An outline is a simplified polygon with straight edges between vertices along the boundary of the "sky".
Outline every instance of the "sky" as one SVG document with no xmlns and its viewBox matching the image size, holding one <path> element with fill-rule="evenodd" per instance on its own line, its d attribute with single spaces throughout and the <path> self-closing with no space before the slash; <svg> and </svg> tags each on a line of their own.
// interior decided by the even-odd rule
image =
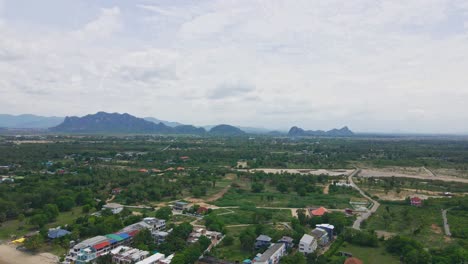
<svg viewBox="0 0 468 264">
<path fill-rule="evenodd" d="M 84 115 L 100 111 L 128 113 L 141 117 L 152 116 L 160 119 L 198 125 L 206 125 L 224 123 L 273 129 L 287 129 L 294 125 L 308 129 L 330 129 L 347 125 L 354 131 L 369 132 L 468 133 L 468 0 L 355 0 L 351 1 L 275 0 L 130 0 L 126 1 L 98 0 L 0 0 L 0 114 L 34 114 L 51 116 Z"/>
</svg>

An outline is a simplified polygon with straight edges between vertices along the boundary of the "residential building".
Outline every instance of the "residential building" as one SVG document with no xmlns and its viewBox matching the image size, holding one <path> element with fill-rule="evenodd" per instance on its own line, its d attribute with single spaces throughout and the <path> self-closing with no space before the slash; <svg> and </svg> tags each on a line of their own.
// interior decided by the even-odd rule
<svg viewBox="0 0 468 264">
<path fill-rule="evenodd" d="M 322 207 L 315 209 L 310 211 L 312 217 L 313 216 L 322 216 L 326 213 L 328 213 L 328 210 L 326 208 Z"/>
<path fill-rule="evenodd" d="M 161 243 L 165 242 L 166 239 L 169 234 L 168 232 L 162 231 L 155 231 L 151 233 L 154 239 L 157 244 L 161 244 Z"/>
<path fill-rule="evenodd" d="M 318 224 L 317 223 L 316 228 L 320 228 L 326 231 L 327 232 L 329 241 L 331 241 L 333 240 L 334 230 L 334 226 L 330 224 Z"/>
<path fill-rule="evenodd" d="M 317 240 L 318 246 L 322 247 L 328 244 L 330 240 L 329 241 L 329 237 L 327 231 L 321 228 L 315 228 L 315 229 L 311 231 L 311 235 Z"/>
<path fill-rule="evenodd" d="M 306 254 L 313 253 L 317 248 L 317 241 L 313 236 L 306 234 L 304 234 L 300 241 L 299 246 L 299 252 Z"/>
<path fill-rule="evenodd" d="M 146 258 L 150 253 L 147 251 L 140 250 L 135 248 L 124 246 L 120 246 L 110 251 L 111 256 L 112 254 L 112 262 L 116 264 L 132 264 L 136 262 L 140 261 Z"/>
<path fill-rule="evenodd" d="M 422 206 L 422 200 L 418 197 L 413 197 L 411 198 L 410 199 L 410 204 L 413 206 L 418 206 L 418 207 Z"/>
<path fill-rule="evenodd" d="M 268 236 L 264 235 L 261 235 L 257 237 L 255 244 L 255 248 L 257 249 L 270 246 L 272 238 Z"/>
<path fill-rule="evenodd" d="M 278 243 L 283 243 L 285 244 L 287 249 L 292 248 L 294 246 L 293 239 L 293 238 L 287 236 L 283 236 L 279 241 L 278 239 Z"/>
<path fill-rule="evenodd" d="M 197 263 L 200 264 L 234 264 L 234 262 L 227 261 L 225 260 L 221 260 L 214 257 L 208 256 L 204 256 L 203 258 L 199 259 Z"/>
<path fill-rule="evenodd" d="M 144 259 L 139 261 L 140 262 L 136 262 L 136 264 L 156 264 L 161 263 L 159 262 L 165 258 L 165 255 L 158 253 L 156 253 Z"/>
<path fill-rule="evenodd" d="M 278 244 L 274 244 L 263 253 L 255 262 L 255 264 L 276 264 L 280 263 L 280 258 L 286 254 L 286 245 L 283 243 L 276 243 Z"/>
<path fill-rule="evenodd" d="M 349 257 L 351 258 L 347 258 L 344 263 L 345 264 L 364 264 L 362 263 L 364 262 L 359 259 L 354 257 Z"/>
<path fill-rule="evenodd" d="M 121 212 L 124 208 L 124 206 L 120 204 L 116 203 L 108 203 L 104 205 L 102 209 L 103 210 L 109 209 L 113 214 L 117 214 Z"/>
<path fill-rule="evenodd" d="M 174 210 L 178 210 L 182 211 L 186 209 L 188 209 L 189 205 L 188 203 L 179 201 L 177 203 L 176 201 L 173 207 Z"/>
<path fill-rule="evenodd" d="M 64 229 L 58 228 L 56 229 L 49 229 L 48 232 L 48 238 L 50 239 L 54 239 L 59 238 L 70 234 L 72 233 Z"/>
</svg>

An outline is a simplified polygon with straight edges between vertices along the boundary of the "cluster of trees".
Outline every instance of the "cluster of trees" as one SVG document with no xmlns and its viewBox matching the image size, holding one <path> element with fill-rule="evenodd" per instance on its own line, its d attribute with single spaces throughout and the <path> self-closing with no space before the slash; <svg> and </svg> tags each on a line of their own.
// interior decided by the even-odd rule
<svg viewBox="0 0 468 264">
<path fill-rule="evenodd" d="M 171 262 L 173 264 L 189 264 L 196 263 L 196 262 L 203 253 L 209 246 L 211 244 L 211 240 L 205 236 L 201 236 L 198 241 L 188 246 L 181 251 L 177 252 Z"/>
<path fill-rule="evenodd" d="M 377 236 L 374 232 L 370 231 L 362 231 L 350 228 L 346 228 L 344 232 L 342 234 L 344 241 L 361 246 L 370 247 L 378 247 L 379 243 L 378 237 Z"/>
</svg>

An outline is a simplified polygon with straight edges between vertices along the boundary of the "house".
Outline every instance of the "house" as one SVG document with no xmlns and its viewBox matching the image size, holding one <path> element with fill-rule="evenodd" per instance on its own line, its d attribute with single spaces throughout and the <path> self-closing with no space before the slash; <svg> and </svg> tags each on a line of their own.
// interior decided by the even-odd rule
<svg viewBox="0 0 468 264">
<path fill-rule="evenodd" d="M 160 173 L 163 172 L 159 169 L 153 168 L 151 171 L 154 173 Z"/>
<path fill-rule="evenodd" d="M 286 253 L 286 245 L 283 243 L 276 243 L 278 244 L 274 244 L 265 251 L 255 262 L 255 264 L 276 264 L 280 263 L 280 258 L 284 256 Z"/>
<path fill-rule="evenodd" d="M 331 241 L 333 240 L 334 226 L 330 224 L 318 224 L 317 223 L 316 228 L 319 228 L 325 230 L 327 232 L 329 241 Z"/>
<path fill-rule="evenodd" d="M 191 158 L 188 156 L 181 156 L 180 159 L 184 161 L 188 160 Z"/>
<path fill-rule="evenodd" d="M 322 247 L 328 244 L 330 240 L 329 241 L 329 237 L 327 231 L 321 228 L 315 228 L 315 229 L 311 231 L 311 235 L 317 240 L 318 244 L 318 246 L 320 246 Z"/>
<path fill-rule="evenodd" d="M 120 246 L 110 251 L 111 256 L 112 254 L 112 263 L 119 264 L 132 264 L 140 261 L 147 258 L 147 257 L 150 253 L 147 251 L 140 250 L 135 248 L 124 246 Z"/>
<path fill-rule="evenodd" d="M 362 263 L 364 262 L 359 259 L 354 257 L 349 257 L 351 258 L 347 258 L 344 263 L 345 264 L 364 264 Z"/>
<path fill-rule="evenodd" d="M 151 255 L 151 256 L 139 261 L 140 262 L 136 262 L 136 264 L 156 264 L 161 263 L 159 262 L 165 258 L 165 255 L 159 253 L 155 253 L 157 254 Z"/>
<path fill-rule="evenodd" d="M 272 238 L 268 236 L 264 235 L 261 235 L 257 237 L 255 244 L 255 248 L 257 249 L 270 246 Z"/>
<path fill-rule="evenodd" d="M 148 173 L 148 170 L 146 169 L 139 169 L 138 172 L 144 173 Z"/>
<path fill-rule="evenodd" d="M 177 167 L 177 169 L 175 170 L 179 171 L 183 171 L 186 169 L 183 167 Z"/>
<path fill-rule="evenodd" d="M 205 207 L 199 207 L 197 210 L 197 214 L 202 215 L 207 213 L 209 209 Z"/>
<path fill-rule="evenodd" d="M 148 229 L 149 229 L 152 231 L 161 231 L 166 229 L 166 220 L 162 219 L 158 219 L 153 217 L 146 217 L 141 221 L 149 225 Z"/>
<path fill-rule="evenodd" d="M 63 229 L 58 228 L 56 229 L 49 229 L 48 232 L 48 238 L 50 239 L 54 239 L 59 238 L 70 234 L 72 233 L 68 231 Z"/>
<path fill-rule="evenodd" d="M 187 202 L 183 202 L 179 201 L 177 203 L 176 201 L 173 207 L 174 210 L 178 210 L 182 211 L 186 209 L 188 209 L 189 205 Z"/>
<path fill-rule="evenodd" d="M 278 243 L 284 243 L 287 249 L 292 248 L 294 246 L 293 239 L 293 238 L 287 236 L 283 236 L 279 241 L 278 239 Z"/>
<path fill-rule="evenodd" d="M 306 234 L 304 234 L 300 241 L 299 246 L 299 252 L 306 254 L 313 253 L 317 248 L 317 241 L 313 236 Z"/>
<path fill-rule="evenodd" d="M 165 242 L 167 237 L 169 234 L 168 232 L 162 231 L 153 231 L 152 234 L 153 238 L 157 244 L 160 244 Z"/>
<path fill-rule="evenodd" d="M 413 206 L 418 206 L 418 207 L 422 206 L 422 200 L 418 197 L 413 197 L 411 198 L 410 199 L 410 204 Z"/>
<path fill-rule="evenodd" d="M 123 190 L 122 188 L 116 188 L 112 189 L 111 193 L 114 195 L 116 195 L 120 194 Z"/>
<path fill-rule="evenodd" d="M 322 216 L 326 213 L 328 213 L 328 210 L 326 208 L 322 207 L 312 210 L 311 211 L 311 215 L 314 216 Z"/>
<path fill-rule="evenodd" d="M 113 214 L 117 214 L 121 212 L 124 208 L 124 206 L 120 204 L 116 203 L 108 203 L 104 205 L 102 209 L 103 210 L 109 209 Z"/>
</svg>

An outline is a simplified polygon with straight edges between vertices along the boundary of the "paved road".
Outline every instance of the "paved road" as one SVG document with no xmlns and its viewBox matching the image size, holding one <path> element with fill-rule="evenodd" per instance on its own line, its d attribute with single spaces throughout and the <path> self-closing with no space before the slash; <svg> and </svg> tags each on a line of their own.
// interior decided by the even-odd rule
<svg viewBox="0 0 468 264">
<path fill-rule="evenodd" d="M 444 226 L 445 235 L 450 236 L 451 236 L 451 234 L 447 218 L 447 209 L 443 209 L 445 210 L 442 210 L 442 214 Z"/>
<path fill-rule="evenodd" d="M 371 198 L 371 197 L 367 196 L 363 190 L 362 190 L 354 183 L 353 178 L 355 176 L 361 171 L 360 169 L 356 168 L 357 169 L 348 176 L 348 180 L 351 185 L 354 189 L 358 190 L 361 195 L 373 203 L 373 205 L 371 209 L 364 212 L 360 215 L 357 218 L 353 224 L 353 228 L 359 230 L 362 222 L 367 219 L 374 213 L 375 213 L 378 208 L 381 205 L 376 201 Z"/>
</svg>

